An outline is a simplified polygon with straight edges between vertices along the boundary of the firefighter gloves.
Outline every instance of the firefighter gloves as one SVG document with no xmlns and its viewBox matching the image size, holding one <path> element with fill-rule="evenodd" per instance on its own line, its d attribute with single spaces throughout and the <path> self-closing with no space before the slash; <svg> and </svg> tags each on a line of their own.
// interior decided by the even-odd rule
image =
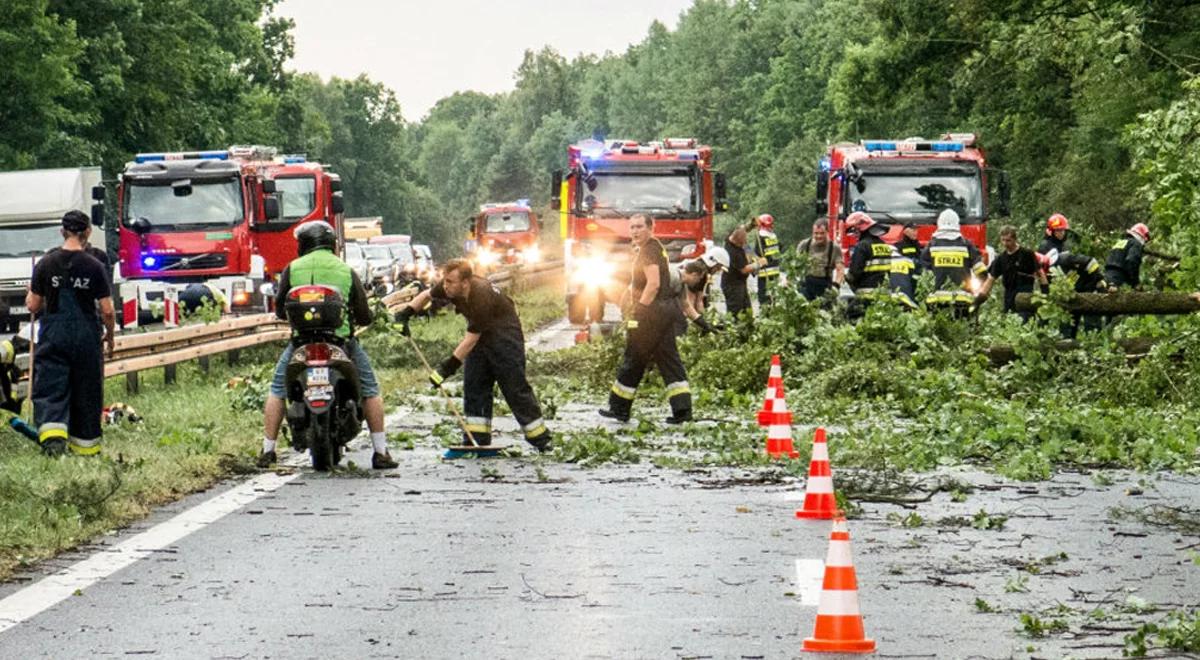
<svg viewBox="0 0 1200 660">
<path fill-rule="evenodd" d="M 442 362 L 433 373 L 430 374 L 430 382 L 435 387 L 440 387 L 446 379 L 454 375 L 462 365 L 462 361 L 452 354 L 452 355 Z"/>
<path fill-rule="evenodd" d="M 411 337 L 410 320 L 416 314 L 411 307 L 407 306 L 395 314 L 394 319 L 394 324 L 404 337 Z"/>
</svg>

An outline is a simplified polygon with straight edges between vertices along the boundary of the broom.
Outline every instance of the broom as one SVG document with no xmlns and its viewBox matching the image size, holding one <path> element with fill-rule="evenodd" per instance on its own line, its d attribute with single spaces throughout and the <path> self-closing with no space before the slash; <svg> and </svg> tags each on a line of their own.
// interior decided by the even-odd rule
<svg viewBox="0 0 1200 660">
<path fill-rule="evenodd" d="M 455 446 L 448 448 L 443 457 L 447 459 L 456 459 L 472 454 L 481 457 L 492 457 L 497 455 L 503 447 L 487 445 L 481 445 L 477 443 L 472 432 L 468 428 L 465 420 L 454 404 L 443 386 L 439 383 L 436 387 L 441 393 L 447 406 L 452 412 L 470 443 L 466 445 Z M 411 335 L 405 336 L 425 368 L 432 374 L 434 371 Z"/>
</svg>

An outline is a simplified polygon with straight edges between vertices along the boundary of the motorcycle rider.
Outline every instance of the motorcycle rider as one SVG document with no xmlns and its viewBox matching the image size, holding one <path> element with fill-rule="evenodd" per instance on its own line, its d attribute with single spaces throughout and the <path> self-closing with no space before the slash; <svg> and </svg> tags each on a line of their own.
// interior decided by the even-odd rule
<svg viewBox="0 0 1200 660">
<path fill-rule="evenodd" d="M 540 405 L 526 376 L 526 359 L 524 335 L 513 301 L 486 278 L 474 275 L 471 263 L 464 259 L 453 259 L 442 266 L 442 281 L 419 294 L 395 314 L 394 321 L 402 324 L 401 333 L 410 337 L 409 321 L 432 301 L 448 299 L 467 320 L 466 334 L 451 354 L 430 375 L 430 382 L 438 387 L 462 366 L 464 370 L 463 407 L 466 427 L 475 443 L 486 446 L 491 444 L 494 388 L 497 384 L 527 440 L 539 453 L 551 449 L 552 435 L 545 425 Z M 469 441 L 464 432 L 464 443 Z"/>
<path fill-rule="evenodd" d="M 344 342 L 343 347 L 354 363 L 358 372 L 363 400 L 363 409 L 373 446 L 372 465 L 373 469 L 390 469 L 399 466 L 389 454 L 384 427 L 384 408 L 379 385 L 368 358 L 353 334 L 353 326 L 366 326 L 373 320 L 363 283 L 348 265 L 333 252 L 338 244 L 333 228 L 323 220 L 304 222 L 294 230 L 299 256 L 280 274 L 275 309 L 278 318 L 286 320 L 286 300 L 292 285 L 323 285 L 339 290 L 348 307 L 343 323 L 334 334 Z M 264 435 L 262 451 L 258 460 L 259 467 L 269 467 L 277 461 L 276 438 L 284 417 L 286 404 L 286 368 L 296 347 L 290 341 L 278 360 L 264 409 Z"/>
</svg>

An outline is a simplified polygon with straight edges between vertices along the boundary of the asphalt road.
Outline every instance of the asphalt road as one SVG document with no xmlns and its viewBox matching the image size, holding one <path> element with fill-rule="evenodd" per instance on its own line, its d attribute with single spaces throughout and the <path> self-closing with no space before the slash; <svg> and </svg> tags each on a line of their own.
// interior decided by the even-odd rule
<svg viewBox="0 0 1200 660">
<path fill-rule="evenodd" d="M 586 469 L 524 457 L 443 462 L 431 438 L 412 451 L 396 453 L 402 466 L 386 473 L 351 470 L 330 477 L 301 468 L 230 482 L 162 509 L 149 519 L 0 586 L 0 658 L 165 657 L 177 658 L 434 657 L 505 658 L 794 658 L 812 629 L 830 523 L 793 519 L 800 485 L 778 479 L 775 471 L 722 469 L 683 473 L 642 464 Z M 1016 484 L 978 473 L 953 472 L 978 488 L 962 502 L 943 492 L 911 509 L 871 503 L 850 523 L 866 633 L 877 640 L 880 657 L 1120 657 L 1123 637 L 1153 613 L 1132 613 L 1143 605 L 1196 606 L 1200 569 L 1191 559 L 1199 539 L 1136 521 L 1113 521 L 1112 507 L 1196 506 L 1197 477 L 1110 474 L 1111 483 L 1072 473 L 1038 484 Z M 576 403 L 561 408 L 557 427 L 595 427 L 594 404 Z M 391 429 L 427 430 L 440 416 L 413 408 L 389 416 Z M 1069 629 L 1036 639 L 1022 630 L 1021 613 L 1065 621 Z M 998 530 L 963 524 L 980 511 L 1007 518 Z M 503 437 L 519 445 L 513 420 L 497 421 Z M 350 459 L 368 465 L 367 443 L 361 443 Z M 913 510 L 926 522 L 914 528 L 899 522 Z M 996 612 L 979 613 L 977 598 Z"/>
</svg>

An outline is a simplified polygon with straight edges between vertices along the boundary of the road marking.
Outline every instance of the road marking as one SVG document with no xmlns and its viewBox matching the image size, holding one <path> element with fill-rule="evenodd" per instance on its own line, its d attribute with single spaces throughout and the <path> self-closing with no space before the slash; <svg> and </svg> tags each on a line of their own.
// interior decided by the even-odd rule
<svg viewBox="0 0 1200 660">
<path fill-rule="evenodd" d="M 824 562 L 819 559 L 796 559 L 797 591 L 800 597 L 801 606 L 814 606 L 818 605 L 824 577 Z"/>
<path fill-rule="evenodd" d="M 169 519 L 110 548 L 106 548 L 60 572 L 49 576 L 16 592 L 0 601 L 0 633 L 28 620 L 82 590 L 147 556 L 154 552 L 170 545 L 235 511 L 297 477 L 299 473 L 284 474 L 269 473 L 258 476 L 245 483 L 186 510 Z"/>
</svg>

